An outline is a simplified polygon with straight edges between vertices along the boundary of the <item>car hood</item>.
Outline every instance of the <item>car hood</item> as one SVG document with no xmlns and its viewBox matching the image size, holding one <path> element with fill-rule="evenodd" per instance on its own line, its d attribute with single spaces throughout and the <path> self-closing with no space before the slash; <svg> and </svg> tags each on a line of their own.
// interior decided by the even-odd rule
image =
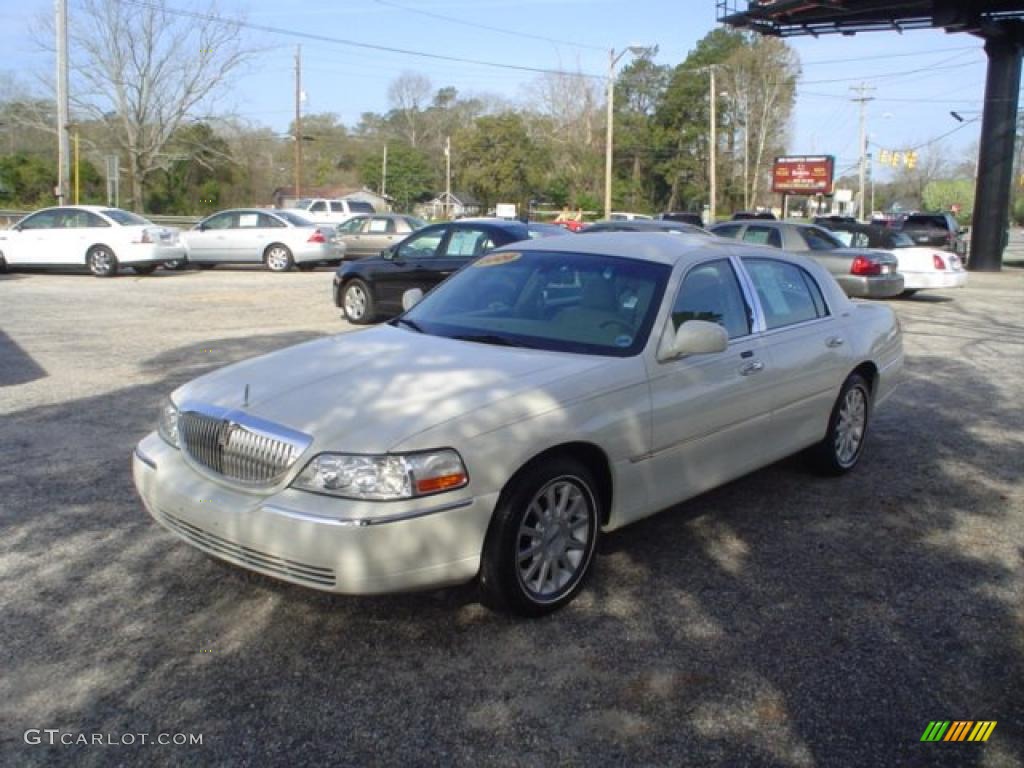
<svg viewBox="0 0 1024 768">
<path fill-rule="evenodd" d="M 385 326 L 322 338 L 238 363 L 195 380 L 174 391 L 173 402 L 186 409 L 191 404 L 210 404 L 256 416 L 311 435 L 314 449 L 365 453 L 386 451 L 419 433 L 520 394 L 599 367 L 607 358 L 471 343 Z"/>
</svg>

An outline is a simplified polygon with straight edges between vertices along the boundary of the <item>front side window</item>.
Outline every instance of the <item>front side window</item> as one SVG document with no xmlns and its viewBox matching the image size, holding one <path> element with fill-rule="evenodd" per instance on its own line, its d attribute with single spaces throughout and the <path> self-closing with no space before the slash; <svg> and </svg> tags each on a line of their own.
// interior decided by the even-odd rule
<svg viewBox="0 0 1024 768">
<path fill-rule="evenodd" d="M 676 331 L 685 321 L 700 320 L 717 323 L 727 330 L 730 339 L 745 336 L 751 332 L 751 311 L 743 296 L 735 273 L 727 258 L 697 265 L 687 273 L 672 309 L 672 318 Z"/>
<path fill-rule="evenodd" d="M 713 233 L 718 236 L 730 238 L 737 238 L 743 226 L 741 225 L 722 225 L 714 228 Z"/>
<path fill-rule="evenodd" d="M 228 229 L 233 228 L 236 216 L 233 212 L 223 212 L 210 217 L 201 224 L 203 230 L 217 230 Z"/>
<path fill-rule="evenodd" d="M 397 256 L 401 259 L 421 260 L 433 258 L 435 255 L 447 229 L 442 227 L 410 237 L 398 247 Z"/>
<path fill-rule="evenodd" d="M 742 240 L 747 243 L 767 245 L 777 248 L 782 248 L 781 236 L 777 228 L 758 225 L 749 225 L 743 234 Z"/>
<path fill-rule="evenodd" d="M 50 229 L 56 227 L 61 217 L 59 210 L 45 210 L 29 216 L 20 222 L 18 229 L 27 230 Z"/>
<path fill-rule="evenodd" d="M 826 316 L 828 312 L 821 290 L 812 276 L 802 268 L 790 263 L 767 259 L 744 258 L 744 263 L 754 285 L 764 312 L 766 324 L 769 330 L 812 320 Z"/>
<path fill-rule="evenodd" d="M 819 251 L 826 251 L 844 247 L 842 243 L 831 234 L 821 228 L 815 227 L 800 227 L 798 230 L 807 246 L 810 250 Z"/>
<path fill-rule="evenodd" d="M 367 224 L 367 219 L 364 217 L 356 217 L 336 226 L 335 229 L 338 234 L 354 234 L 358 232 L 364 231 Z"/>
<path fill-rule="evenodd" d="M 412 321 L 413 327 L 429 334 L 490 344 L 622 357 L 638 354 L 646 343 L 670 273 L 670 266 L 644 260 L 589 254 L 536 251 L 496 251 L 483 256 L 434 289 L 395 324 L 402 326 L 403 318 Z"/>
</svg>

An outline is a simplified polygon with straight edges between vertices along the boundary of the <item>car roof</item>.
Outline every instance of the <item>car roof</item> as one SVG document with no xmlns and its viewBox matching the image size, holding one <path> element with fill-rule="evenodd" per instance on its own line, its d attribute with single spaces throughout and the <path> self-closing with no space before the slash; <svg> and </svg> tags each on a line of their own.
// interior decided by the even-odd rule
<svg viewBox="0 0 1024 768">
<path fill-rule="evenodd" d="M 671 265 L 681 262 L 692 262 L 710 255 L 725 258 L 731 254 L 767 257 L 787 261 L 804 266 L 811 262 L 807 257 L 767 246 L 753 245 L 722 238 L 710 238 L 705 235 L 685 233 L 649 232 L 600 232 L 584 237 L 560 237 L 518 242 L 500 247 L 495 251 L 521 251 L 566 252 L 614 256 Z"/>
</svg>

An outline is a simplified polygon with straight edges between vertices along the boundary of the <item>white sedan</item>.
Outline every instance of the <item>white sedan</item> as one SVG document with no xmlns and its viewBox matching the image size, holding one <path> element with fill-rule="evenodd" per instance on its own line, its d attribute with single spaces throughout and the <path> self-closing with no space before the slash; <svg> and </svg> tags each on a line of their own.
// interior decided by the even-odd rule
<svg viewBox="0 0 1024 768">
<path fill-rule="evenodd" d="M 5 230 L 0 230 L 0 272 L 7 267 L 87 267 L 96 277 L 112 277 L 123 266 L 132 267 L 138 274 L 151 274 L 161 263 L 183 259 L 185 250 L 175 229 L 157 226 L 139 215 L 116 208 L 82 205 L 47 208 L 32 213 Z"/>
<path fill-rule="evenodd" d="M 813 260 L 770 249 L 692 235 L 609 233 L 510 244 L 466 266 L 419 301 L 417 289 L 406 294 L 407 313 L 384 325 L 316 340 L 225 368 L 180 387 L 164 402 L 157 428 L 134 449 L 133 478 L 146 508 L 160 524 L 211 555 L 284 580 L 332 592 L 370 594 L 479 581 L 485 603 L 531 617 L 562 607 L 578 593 L 590 568 L 599 536 L 805 448 L 818 467 L 833 475 L 853 470 L 862 453 L 872 412 L 894 389 L 904 362 L 899 324 L 888 306 L 850 301 L 827 271 Z"/>
</svg>

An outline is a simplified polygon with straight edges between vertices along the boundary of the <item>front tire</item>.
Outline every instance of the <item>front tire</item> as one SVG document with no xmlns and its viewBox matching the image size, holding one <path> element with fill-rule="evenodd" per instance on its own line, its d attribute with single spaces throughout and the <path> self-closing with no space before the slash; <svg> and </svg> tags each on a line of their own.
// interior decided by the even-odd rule
<svg viewBox="0 0 1024 768">
<path fill-rule="evenodd" d="M 92 274 L 97 277 L 112 277 L 117 274 L 119 265 L 115 255 L 111 249 L 106 246 L 93 246 L 88 252 L 87 257 L 87 264 Z"/>
<path fill-rule="evenodd" d="M 281 244 L 272 244 L 266 250 L 264 256 L 264 261 L 268 269 L 273 272 L 286 272 L 290 270 L 294 263 L 293 257 L 291 251 L 285 246 Z"/>
<path fill-rule="evenodd" d="M 360 279 L 353 279 L 342 288 L 342 307 L 346 319 L 353 324 L 360 325 L 371 323 L 374 319 L 376 310 L 373 296 L 367 284 Z"/>
<path fill-rule="evenodd" d="M 854 373 L 850 375 L 844 383 L 831 413 L 827 431 L 823 440 L 811 450 L 810 456 L 815 467 L 823 474 L 837 476 L 847 473 L 855 467 L 861 456 L 867 433 L 871 407 L 871 387 L 862 375 Z"/>
<path fill-rule="evenodd" d="M 593 476 L 584 465 L 567 456 L 530 466 L 513 480 L 501 495 L 485 541 L 480 576 L 482 602 L 489 607 L 527 617 L 538 617 L 560 609 L 573 600 L 582 588 L 591 566 L 600 529 L 601 512 Z"/>
</svg>

